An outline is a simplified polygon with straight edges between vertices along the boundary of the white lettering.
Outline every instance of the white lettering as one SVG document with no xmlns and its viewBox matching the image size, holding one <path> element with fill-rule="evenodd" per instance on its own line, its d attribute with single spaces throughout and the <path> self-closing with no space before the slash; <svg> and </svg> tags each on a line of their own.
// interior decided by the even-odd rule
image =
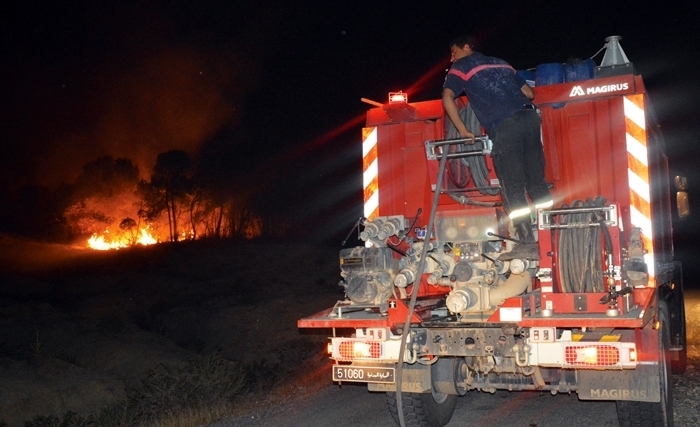
<svg viewBox="0 0 700 427">
<path fill-rule="evenodd" d="M 590 393 L 591 397 L 603 399 L 617 399 L 630 400 L 643 398 L 647 398 L 647 391 L 645 390 L 614 389 L 590 389 Z"/>
<path fill-rule="evenodd" d="M 607 85 L 597 86 L 586 88 L 585 93 L 581 86 L 574 86 L 571 91 L 569 96 L 572 97 L 605 93 L 611 92 L 624 91 L 629 89 L 629 84 L 625 82 L 626 83 L 613 84 Z"/>
</svg>

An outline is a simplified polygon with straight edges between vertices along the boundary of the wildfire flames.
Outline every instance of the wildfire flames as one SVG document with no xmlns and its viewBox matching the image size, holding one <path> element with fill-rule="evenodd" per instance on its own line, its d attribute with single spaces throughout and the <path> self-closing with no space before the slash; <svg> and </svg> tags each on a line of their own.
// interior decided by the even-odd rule
<svg viewBox="0 0 700 427">
<path fill-rule="evenodd" d="M 113 239 L 108 239 L 107 235 L 109 234 L 109 230 L 106 230 L 104 234 L 99 236 L 95 234 L 89 239 L 87 243 L 90 248 L 96 250 L 107 250 L 124 248 L 129 246 L 129 239 L 124 236 Z M 155 244 L 159 241 L 148 232 L 148 229 L 142 228 L 139 235 L 134 240 L 134 244 L 149 245 Z"/>
<path fill-rule="evenodd" d="M 167 241 L 193 240 L 205 237 L 225 238 L 235 236 L 250 239 L 260 236 L 264 226 L 262 219 L 249 209 L 244 198 L 225 200 L 208 195 L 206 188 L 198 187 L 190 192 L 185 188 L 163 188 L 163 182 L 171 182 L 158 174 L 160 187 L 139 179 L 138 169 L 127 159 L 115 159 L 107 156 L 85 166 L 72 195 L 75 201 L 63 211 L 67 229 L 73 235 L 90 236 L 85 245 L 93 250 L 112 250 Z M 170 171 L 178 177 L 175 182 L 190 182 L 191 177 L 178 175 Z M 161 175 L 169 173 L 160 170 Z"/>
</svg>

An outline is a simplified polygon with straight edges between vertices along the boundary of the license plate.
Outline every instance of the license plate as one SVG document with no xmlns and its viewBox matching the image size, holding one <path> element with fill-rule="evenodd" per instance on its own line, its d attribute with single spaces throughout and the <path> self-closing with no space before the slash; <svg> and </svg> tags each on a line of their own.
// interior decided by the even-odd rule
<svg viewBox="0 0 700 427">
<path fill-rule="evenodd" d="M 391 367 L 373 367 L 334 365 L 333 368 L 333 381 L 354 382 L 385 383 L 395 383 L 395 368 Z"/>
</svg>

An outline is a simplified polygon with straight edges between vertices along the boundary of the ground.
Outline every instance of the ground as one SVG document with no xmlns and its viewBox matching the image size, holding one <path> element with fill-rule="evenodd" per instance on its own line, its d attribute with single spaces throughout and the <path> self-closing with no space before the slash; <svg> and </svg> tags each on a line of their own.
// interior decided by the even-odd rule
<svg viewBox="0 0 700 427">
<path fill-rule="evenodd" d="M 0 242 L 0 379 L 0 425 L 19 426 L 38 415 L 61 415 L 69 410 L 87 414 L 123 398 L 127 390 L 138 385 L 147 371 L 161 364 L 177 365 L 200 356 L 215 353 L 246 366 L 250 380 L 268 381 L 292 371 L 291 365 L 309 360 L 323 361 L 319 355 L 325 350 L 326 336 L 301 332 L 295 327 L 298 317 L 325 309 L 344 296 L 338 283 L 337 248 L 317 245 L 235 242 L 190 242 L 135 248 L 128 251 L 98 252 L 75 246 L 45 245 L 3 237 Z"/>
<path fill-rule="evenodd" d="M 271 392 L 252 392 L 241 395 L 236 408 L 241 412 L 297 397 L 329 385 L 330 371 L 325 353 L 326 331 L 297 330 L 296 319 L 326 309 L 343 296 L 337 264 L 339 246 L 272 242 L 188 242 L 135 248 L 125 251 L 97 252 L 78 246 L 47 245 L 0 237 L 0 418 L 0 426 L 18 427 L 38 415 L 61 415 L 70 410 L 86 415 L 125 397 L 127 390 L 138 385 L 148 370 L 161 364 L 180 365 L 189 360 L 215 353 L 246 366 L 250 381 L 275 382 Z M 685 377 L 676 377 L 677 397 L 697 395 L 699 350 L 693 346 L 690 355 L 694 365 Z M 700 303 L 695 290 L 686 302 L 689 341 L 700 345 Z M 283 377 L 288 374 L 303 378 L 303 382 Z M 299 372 L 300 365 L 308 368 Z"/>
</svg>

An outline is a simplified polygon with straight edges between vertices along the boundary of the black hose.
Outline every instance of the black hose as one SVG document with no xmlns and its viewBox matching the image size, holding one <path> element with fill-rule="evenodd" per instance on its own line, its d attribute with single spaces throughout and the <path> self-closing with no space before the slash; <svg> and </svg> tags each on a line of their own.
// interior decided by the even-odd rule
<svg viewBox="0 0 700 427">
<path fill-rule="evenodd" d="M 399 418 L 399 423 L 401 427 L 405 427 L 405 423 L 402 405 L 402 379 L 403 363 L 407 338 L 409 331 L 412 317 L 414 313 L 417 296 L 420 285 L 420 275 L 414 283 L 405 323 L 402 329 L 402 333 L 399 353 L 399 357 L 397 370 L 396 391 L 397 410 Z M 437 184 L 432 204 L 426 231 L 426 241 L 423 246 L 422 252 L 417 271 L 422 272 L 425 270 L 425 266 L 430 238 L 435 219 L 438 203 L 441 192 L 441 185 L 447 161 L 447 156 L 443 155 L 440 161 Z"/>
<path fill-rule="evenodd" d="M 448 166 L 448 176 L 457 189 L 464 189 L 468 183 L 469 174 L 471 174 L 472 179 L 479 192 L 486 195 L 496 195 L 500 191 L 499 187 L 492 187 L 490 183 L 490 176 L 486 161 L 484 156 L 470 156 L 460 159 L 450 159 Z M 468 129 L 478 136 L 480 135 L 481 125 L 473 111 L 470 104 L 460 109 L 459 114 Z M 477 146 L 460 145 L 460 146 L 450 146 L 450 152 L 464 153 L 478 151 L 482 150 Z M 460 136 L 454 124 L 450 120 L 446 120 L 446 139 L 454 139 Z M 469 199 L 465 196 L 460 194 L 450 194 L 450 197 L 463 204 L 469 204 L 464 201 Z"/>
<path fill-rule="evenodd" d="M 603 216 L 598 216 L 598 220 L 604 239 L 605 247 L 607 254 L 612 254 L 613 252 L 612 240 L 608 229 Z M 606 200 L 601 196 L 597 196 L 594 202 L 598 206 L 604 206 Z"/>
<path fill-rule="evenodd" d="M 602 273 L 602 265 L 601 236 L 594 227 L 584 226 L 573 228 L 563 228 L 559 230 L 559 242 L 558 257 L 559 277 L 563 292 L 576 293 L 603 292 Z M 589 212 L 563 214 L 559 219 L 559 224 L 589 224 L 593 222 L 598 222 L 597 214 Z M 573 202 L 571 207 L 603 207 L 605 202 L 602 197 L 598 197 L 594 200 L 588 199 L 585 203 L 579 200 Z M 610 237 L 607 233 L 606 249 L 612 252 L 612 243 L 608 244 Z M 605 236 L 608 229 L 604 228 L 601 233 Z"/>
<path fill-rule="evenodd" d="M 461 159 L 462 163 L 468 168 L 471 173 L 475 183 L 479 189 L 482 194 L 494 195 L 499 193 L 499 187 L 490 187 L 490 176 L 484 156 L 471 156 Z M 461 112 L 464 121 L 468 128 L 477 130 L 481 130 L 481 125 L 474 112 L 470 104 Z M 462 146 L 465 152 L 475 151 L 479 150 L 475 147 Z"/>
</svg>

